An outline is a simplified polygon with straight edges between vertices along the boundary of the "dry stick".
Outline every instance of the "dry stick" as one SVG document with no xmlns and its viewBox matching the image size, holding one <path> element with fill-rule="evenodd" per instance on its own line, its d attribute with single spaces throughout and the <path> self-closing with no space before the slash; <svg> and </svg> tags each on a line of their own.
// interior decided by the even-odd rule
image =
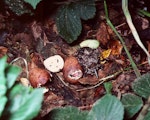
<svg viewBox="0 0 150 120">
<path fill-rule="evenodd" d="M 97 84 L 93 86 L 81 89 L 75 90 L 79 92 L 80 91 L 88 90 L 91 89 L 95 88 L 99 86 L 111 78 L 113 78 L 118 75 L 122 72 L 124 71 L 120 71 L 118 72 L 117 72 L 113 74 L 103 78 L 99 79 L 100 82 Z"/>
<path fill-rule="evenodd" d="M 127 67 L 129 68 L 126 68 L 115 73 L 106 77 L 99 79 L 99 81 L 96 85 L 85 88 L 79 89 L 75 91 L 79 91 L 77 92 L 87 90 L 95 88 L 99 86 L 110 79 L 115 77 L 121 73 L 132 69 L 132 67 Z M 146 64 L 148 64 L 147 60 L 146 62 L 142 62 L 144 63 L 137 65 L 140 66 Z"/>
<path fill-rule="evenodd" d="M 107 7 L 106 0 L 104 0 L 104 6 L 105 12 L 106 20 L 109 25 L 118 37 L 120 40 L 127 55 L 130 61 L 134 71 L 137 77 L 140 77 L 141 75 L 138 69 L 131 56 L 127 48 L 123 39 L 117 31 L 109 19 L 108 15 L 108 11 Z"/>
<path fill-rule="evenodd" d="M 28 64 L 26 60 L 27 59 L 25 59 L 22 57 L 18 57 L 16 58 L 9 63 L 12 64 L 20 59 L 23 60 L 24 64 L 25 64 L 26 72 L 27 80 L 29 77 L 29 73 Z"/>
<path fill-rule="evenodd" d="M 143 120 L 145 116 L 148 112 L 148 110 L 150 107 L 150 97 L 149 95 L 147 103 L 144 105 L 141 111 L 136 119 L 137 120 Z"/>
</svg>

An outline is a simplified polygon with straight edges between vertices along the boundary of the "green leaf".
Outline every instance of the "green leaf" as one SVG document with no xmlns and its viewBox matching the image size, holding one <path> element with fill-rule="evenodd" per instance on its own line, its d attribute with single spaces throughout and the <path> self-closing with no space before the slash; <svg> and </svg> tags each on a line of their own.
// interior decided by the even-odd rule
<svg viewBox="0 0 150 120">
<path fill-rule="evenodd" d="M 124 108 L 122 104 L 116 97 L 109 94 L 106 95 L 99 100 L 94 104 L 92 109 L 89 113 L 88 118 L 87 120 L 123 120 L 124 110 Z"/>
<path fill-rule="evenodd" d="M 4 57 L 0 59 L 0 117 L 1 117 L 5 107 L 7 100 L 7 98 L 5 96 L 7 90 L 6 83 L 5 73 L 6 63 L 7 58 L 5 55 Z"/>
<path fill-rule="evenodd" d="M 14 84 L 17 78 L 20 73 L 21 69 L 19 67 L 10 65 L 6 68 L 6 72 L 7 86 L 9 90 Z"/>
<path fill-rule="evenodd" d="M 144 120 L 149 120 L 150 118 L 150 111 L 149 111 L 144 118 Z"/>
<path fill-rule="evenodd" d="M 5 107 L 7 100 L 8 99 L 4 96 L 2 97 L 0 97 L 0 118 L 1 116 L 3 111 Z"/>
<path fill-rule="evenodd" d="M 132 85 L 132 88 L 137 95 L 138 93 L 138 95 L 147 99 L 150 95 L 150 74 L 148 73 L 146 74 L 145 74 L 135 80 Z"/>
<path fill-rule="evenodd" d="M 5 73 L 4 73 L 6 65 L 6 61 L 7 57 L 6 56 L 0 59 L 0 98 L 4 95 L 5 95 L 7 89 L 6 86 L 6 82 Z"/>
<path fill-rule="evenodd" d="M 75 107 L 70 106 L 68 107 L 54 109 L 50 112 L 49 116 L 49 120 L 86 120 L 87 112 L 85 111 L 81 111 L 79 110 Z"/>
<path fill-rule="evenodd" d="M 37 4 L 42 0 L 23 0 L 28 3 L 35 9 L 36 9 Z"/>
<path fill-rule="evenodd" d="M 4 74 L 4 71 L 6 66 L 6 60 L 7 60 L 7 57 L 5 56 L 0 59 L 0 76 L 1 74 Z M 1 77 L 1 76 L 0 77 Z"/>
<path fill-rule="evenodd" d="M 43 98 L 43 89 L 37 88 L 39 89 L 32 89 L 34 90 L 30 92 L 30 89 L 21 85 L 17 84 L 19 85 L 15 85 L 11 91 L 9 95 L 9 102 L 8 107 L 6 111 L 8 112 L 6 113 L 10 113 L 9 118 L 11 120 L 28 120 L 32 119 L 37 116 L 38 112 L 40 111 L 41 105 Z"/>
<path fill-rule="evenodd" d="M 147 17 L 150 17 L 150 12 L 149 12 L 145 10 L 138 10 L 138 13 L 143 15 Z"/>
<path fill-rule="evenodd" d="M 17 15 L 19 15 L 19 16 L 26 13 L 30 13 L 32 15 L 33 14 L 30 8 L 25 4 L 24 0 L 4 0 L 7 5 L 8 5 L 9 9 Z"/>
<path fill-rule="evenodd" d="M 78 16 L 77 15 L 75 10 L 72 4 L 68 4 L 70 5 L 66 5 L 62 6 L 58 12 L 56 19 L 56 23 L 59 34 L 69 43 L 71 43 L 75 40 L 76 40 L 79 35 L 81 32 L 82 27 L 81 24 L 80 17 Z"/>
<path fill-rule="evenodd" d="M 69 3 L 71 4 L 64 5 L 60 8 L 56 17 L 56 23 L 59 34 L 65 39 L 67 43 L 71 43 L 75 41 L 75 39 L 76 41 L 81 32 L 82 28 L 81 21 L 80 19 L 82 19 L 86 20 L 90 18 L 94 17 L 96 11 L 95 4 L 94 0 L 80 0 L 78 1 Z"/>
<path fill-rule="evenodd" d="M 111 82 L 107 82 L 103 84 L 105 85 L 104 86 L 106 90 L 107 94 L 111 94 L 112 87 L 112 83 Z"/>
<path fill-rule="evenodd" d="M 75 4 L 76 11 L 80 17 L 81 19 L 86 20 L 87 20 L 94 17 L 95 15 L 96 10 L 95 5 L 95 1 L 93 0 L 81 0 L 79 1 L 73 4 Z"/>
<path fill-rule="evenodd" d="M 131 118 L 140 110 L 143 105 L 143 103 L 142 98 L 137 96 L 133 94 L 127 93 L 128 94 L 124 94 L 121 100 L 121 101 L 123 104 L 124 105 L 126 118 Z"/>
<path fill-rule="evenodd" d="M 29 91 L 30 90 L 24 87 L 21 87 L 23 86 L 19 84 L 17 85 L 16 85 L 13 87 L 8 95 L 9 101 L 9 103 L 6 111 L 8 112 L 6 113 L 13 113 L 19 109 L 21 103 L 22 105 L 24 100 L 25 102 L 27 98 L 25 97 L 28 95 Z"/>
</svg>

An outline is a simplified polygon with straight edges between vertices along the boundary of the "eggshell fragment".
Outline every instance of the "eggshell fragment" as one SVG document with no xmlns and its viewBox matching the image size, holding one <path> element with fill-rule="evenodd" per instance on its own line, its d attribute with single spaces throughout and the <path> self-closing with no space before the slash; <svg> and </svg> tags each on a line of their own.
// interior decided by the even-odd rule
<svg viewBox="0 0 150 120">
<path fill-rule="evenodd" d="M 31 84 L 31 86 L 35 87 L 39 87 L 46 84 L 49 80 L 50 82 L 50 74 L 48 73 L 49 72 L 44 69 L 38 68 L 34 68 L 30 70 L 29 73 L 29 80 Z"/>
<path fill-rule="evenodd" d="M 79 63 L 77 59 L 78 58 L 72 57 L 68 57 L 65 61 L 64 67 L 63 70 L 64 77 L 67 82 L 74 83 L 78 83 L 78 78 L 79 80 L 82 76 L 83 75 L 82 68 Z"/>
<path fill-rule="evenodd" d="M 58 72 L 63 69 L 64 65 L 64 61 L 62 57 L 59 55 L 55 55 L 53 56 L 52 56 L 48 58 L 45 60 L 44 59 L 44 64 L 45 68 L 49 70 L 50 71 L 56 73 L 54 72 Z"/>
</svg>

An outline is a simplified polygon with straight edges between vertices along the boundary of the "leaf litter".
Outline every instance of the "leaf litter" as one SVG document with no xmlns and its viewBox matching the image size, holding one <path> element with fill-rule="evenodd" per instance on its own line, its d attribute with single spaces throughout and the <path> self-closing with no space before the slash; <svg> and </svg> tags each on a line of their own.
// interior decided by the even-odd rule
<svg viewBox="0 0 150 120">
<path fill-rule="evenodd" d="M 105 17 L 99 9 L 98 13 L 99 17 L 93 19 L 94 23 L 93 21 L 83 22 L 83 32 L 76 42 L 70 45 L 65 42 L 58 34 L 56 26 L 55 21 L 52 16 L 44 21 L 38 21 L 34 20 L 26 23 L 13 19 L 8 18 L 9 16 L 0 14 L 0 57 L 7 55 L 9 63 L 16 58 L 21 57 L 27 61 L 29 69 L 29 74 L 35 68 L 41 69 L 48 72 L 51 80 L 47 81 L 41 86 L 49 89 L 46 91 L 41 111 L 37 119 L 44 119 L 49 112 L 53 109 L 58 107 L 71 106 L 75 106 L 83 110 L 89 110 L 92 106 L 94 102 L 103 96 L 106 92 L 104 88 L 103 83 L 108 81 L 112 82 L 113 87 L 112 92 L 114 94 L 119 98 L 121 98 L 121 95 L 128 92 L 132 92 L 131 87 L 132 83 L 136 77 L 133 71 L 130 66 L 130 62 L 127 57 L 125 52 L 117 37 L 103 19 L 101 19 Z M 77 58 L 83 69 L 83 76 L 79 79 L 77 84 L 73 84 L 66 82 L 62 71 L 55 73 L 51 73 L 44 67 L 43 62 L 45 59 L 54 55 L 60 55 L 65 61 L 68 57 L 72 56 Z M 112 16 L 111 20 L 115 21 L 115 25 L 118 26 L 117 29 L 124 38 L 127 46 L 133 58 L 138 65 L 139 70 L 143 74 L 149 71 L 150 68 L 147 64 L 146 56 L 138 46 L 131 35 L 128 27 L 124 20 L 121 17 L 119 22 L 118 18 L 119 14 L 114 8 L 111 8 L 113 12 L 109 14 L 116 14 L 114 15 L 109 15 Z M 144 32 L 139 32 L 141 37 L 144 39 L 144 43 L 148 48 L 150 53 L 150 44 L 146 35 L 150 32 L 146 25 L 149 24 L 147 18 L 139 20 L 143 23 L 136 26 L 140 28 L 139 31 L 146 31 Z M 100 45 L 97 49 L 83 48 L 79 48 L 79 43 L 86 39 L 90 38 L 100 40 Z M 31 73 L 32 79 L 40 79 L 40 77 L 35 75 L 34 77 Z M 25 66 L 22 66 L 22 69 L 25 69 Z M 19 77 L 23 78 L 26 76 L 21 76 Z M 16 28 L 17 25 L 20 28 Z M 94 25 L 96 22 L 97 26 Z M 46 76 L 48 75 L 46 72 Z"/>
</svg>

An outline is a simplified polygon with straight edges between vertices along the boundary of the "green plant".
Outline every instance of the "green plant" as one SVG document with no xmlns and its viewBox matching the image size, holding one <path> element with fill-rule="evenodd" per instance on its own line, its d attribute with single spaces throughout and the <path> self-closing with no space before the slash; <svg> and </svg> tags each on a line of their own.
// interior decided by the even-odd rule
<svg viewBox="0 0 150 120">
<path fill-rule="evenodd" d="M 145 47 L 140 39 L 140 38 L 134 25 L 133 24 L 130 13 L 129 14 L 128 5 L 128 0 L 122 0 L 122 7 L 124 14 L 126 18 L 126 20 L 128 24 L 135 39 L 138 45 L 142 48 L 146 55 L 147 55 L 149 64 L 150 64 L 150 55 L 146 48 Z"/>
<path fill-rule="evenodd" d="M 89 112 L 87 111 L 81 111 L 75 107 L 71 107 L 59 108 L 52 110 L 49 115 L 49 120 L 77 120 L 77 118 L 81 120 L 113 120 L 122 120 L 123 118 L 124 113 L 124 109 L 122 103 L 114 96 L 110 94 L 106 94 L 106 95 L 94 103 L 93 107 L 92 108 Z"/>
<path fill-rule="evenodd" d="M 150 12 L 149 12 L 146 10 L 140 10 L 142 9 L 138 10 L 138 14 L 142 16 L 150 17 Z"/>
<path fill-rule="evenodd" d="M 93 18 L 95 14 L 96 10 L 95 4 L 95 0 L 71 0 L 69 1 L 63 2 L 62 2 L 60 6 L 59 1 L 58 4 L 59 8 L 56 17 L 56 23 L 58 31 L 58 32 L 63 39 L 64 37 L 64 39 L 67 43 L 71 43 L 75 41 L 81 33 L 82 29 L 82 25 L 81 20 L 87 20 Z M 6 4 L 7 4 L 10 9 L 11 10 L 16 14 L 20 16 L 21 15 L 26 13 L 30 13 L 32 16 L 37 6 L 42 0 L 17 0 L 19 1 L 11 0 L 4 0 Z M 57 3 L 57 1 L 53 2 L 50 4 L 54 4 Z"/>
<path fill-rule="evenodd" d="M 49 115 L 49 119 L 54 120 L 65 120 L 70 119 L 68 120 L 73 120 L 77 118 L 83 120 L 103 119 L 112 120 L 122 120 L 124 117 L 124 112 L 125 114 L 125 119 L 131 119 L 136 115 L 134 114 L 138 114 L 137 120 L 148 120 L 150 116 L 149 107 L 150 109 L 150 83 L 150 74 L 146 74 L 142 76 L 140 74 L 137 67 L 133 61 L 131 56 L 121 36 L 120 36 L 111 22 L 108 17 L 108 13 L 106 3 L 106 1 L 104 1 L 106 17 L 107 22 L 111 27 L 119 38 L 122 43 L 127 54 L 131 62 L 133 68 L 138 78 L 137 79 L 133 84 L 132 88 L 135 94 L 128 93 L 123 95 L 121 101 L 120 101 L 114 96 L 110 94 L 111 92 L 111 88 L 112 88 L 111 84 L 105 84 L 107 94 L 100 99 L 95 103 L 90 111 L 82 111 L 75 107 L 71 107 L 58 108 L 51 111 Z M 65 2 L 61 6 L 56 17 L 56 22 L 58 30 L 58 31 L 63 38 L 69 43 L 73 42 L 77 39 L 80 34 L 82 29 L 81 20 L 86 20 L 92 18 L 95 14 L 96 9 L 95 8 L 95 4 L 94 0 L 76 0 L 78 1 Z M 9 109 L 11 109 L 11 107 L 8 109 L 4 110 L 5 105 L 7 108 L 7 105 L 8 98 L 14 98 L 10 96 L 16 95 L 16 90 L 20 89 L 22 88 L 17 86 L 19 85 L 14 85 L 17 87 L 11 88 L 13 92 L 10 92 L 8 95 L 10 94 L 7 99 L 6 92 L 7 91 L 6 82 L 1 81 L 2 87 L 1 86 L 0 97 L 0 101 L 2 104 L 0 108 L 1 113 L 0 111 L 2 117 L 4 117 L 6 112 L 13 115 Z M 132 30 L 134 27 L 130 18 L 130 15 L 128 11 L 126 0 L 122 0 L 124 12 L 127 20 L 136 39 L 140 38 L 137 38 L 138 35 L 135 30 Z M 36 0 L 32 1 L 28 0 L 21 0 L 24 2 L 19 2 L 24 4 L 28 3 L 35 9 L 38 4 L 42 0 Z M 10 3 L 14 0 L 6 0 L 4 1 L 9 1 L 10 8 L 16 12 L 16 13 L 20 10 L 15 8 L 18 8 L 16 7 L 15 6 L 15 2 L 12 7 Z M 2 71 L 6 69 L 2 65 Z M 14 104 L 15 99 L 11 104 L 8 104 L 9 105 Z M 19 14 L 19 15 L 23 13 L 24 12 L 20 13 Z M 141 43 L 139 41 L 136 43 Z M 146 14 L 144 15 L 148 15 L 150 14 Z M 8 89 L 10 85 L 8 85 Z M 149 54 L 146 55 L 149 56 Z M 137 113 L 140 112 L 139 114 Z"/>
<path fill-rule="evenodd" d="M 43 90 L 42 88 L 38 89 L 34 89 L 28 88 L 18 83 L 16 83 L 16 79 L 18 76 L 20 72 L 20 68 L 10 65 L 6 63 L 6 56 L 0 59 L 0 119 L 11 120 L 28 120 L 32 119 L 37 116 L 40 109 L 43 98 Z"/>
<path fill-rule="evenodd" d="M 93 0 L 77 0 L 79 1 L 71 2 L 68 4 L 63 5 L 59 10 L 56 19 L 56 23 L 59 34 L 69 43 L 71 43 L 75 41 L 80 34 L 82 29 L 81 20 L 81 19 L 86 20 L 87 20 L 94 17 L 96 10 L 95 5 L 95 1 Z"/>
<path fill-rule="evenodd" d="M 124 120 L 129 120 L 133 118 L 137 113 L 138 115 L 139 116 L 135 119 L 138 120 L 149 120 L 150 112 L 149 110 L 150 106 L 150 85 L 149 87 L 150 79 L 150 73 L 143 75 L 135 80 L 135 82 L 133 82 L 132 88 L 134 92 L 135 93 L 127 93 L 123 95 L 121 100 L 117 99 L 114 95 L 111 95 L 111 90 L 112 86 L 110 82 L 106 83 L 105 84 L 105 88 L 107 92 L 107 94 L 105 95 L 100 99 L 96 101 L 93 105 L 92 109 L 89 111 L 82 111 L 80 110 L 76 107 L 68 106 L 66 107 L 53 109 L 49 114 L 48 120 L 76 120 L 77 118 L 81 120 Z M 148 99 L 148 102 L 144 104 L 144 100 Z M 142 111 L 141 109 L 142 107 Z"/>
<path fill-rule="evenodd" d="M 140 77 L 141 75 L 136 65 L 133 60 L 131 55 L 128 50 L 126 45 L 125 44 L 124 40 L 118 32 L 110 20 L 108 15 L 108 11 L 107 7 L 106 0 L 104 0 L 104 6 L 105 12 L 106 20 L 108 24 L 112 29 L 118 37 L 120 40 L 127 55 L 131 63 L 132 67 L 133 68 L 135 73 L 137 77 Z"/>
<path fill-rule="evenodd" d="M 125 94 L 122 98 L 122 103 L 123 103 L 125 108 L 126 114 L 125 113 L 126 118 L 131 118 L 136 114 L 140 111 L 137 117 L 136 120 L 146 120 L 150 119 L 148 117 L 150 113 L 149 111 L 150 105 L 150 85 L 149 87 L 150 79 L 150 73 L 146 73 L 148 74 L 145 74 L 138 78 L 133 82 L 132 87 L 133 90 L 136 95 L 130 94 Z M 142 110 L 141 111 L 140 110 L 142 107 Z M 143 98 L 144 102 L 142 100 Z M 144 105 L 142 104 L 145 103 Z M 146 101 L 148 102 L 145 102 Z"/>
<path fill-rule="evenodd" d="M 18 1 L 14 0 L 4 0 L 5 4 L 9 6 L 7 7 L 14 13 L 19 16 L 23 14 L 24 14 L 28 13 L 32 15 L 33 14 L 33 10 L 29 7 L 31 6 L 27 6 L 27 4 L 23 1 L 25 0 L 16 0 Z"/>
</svg>

